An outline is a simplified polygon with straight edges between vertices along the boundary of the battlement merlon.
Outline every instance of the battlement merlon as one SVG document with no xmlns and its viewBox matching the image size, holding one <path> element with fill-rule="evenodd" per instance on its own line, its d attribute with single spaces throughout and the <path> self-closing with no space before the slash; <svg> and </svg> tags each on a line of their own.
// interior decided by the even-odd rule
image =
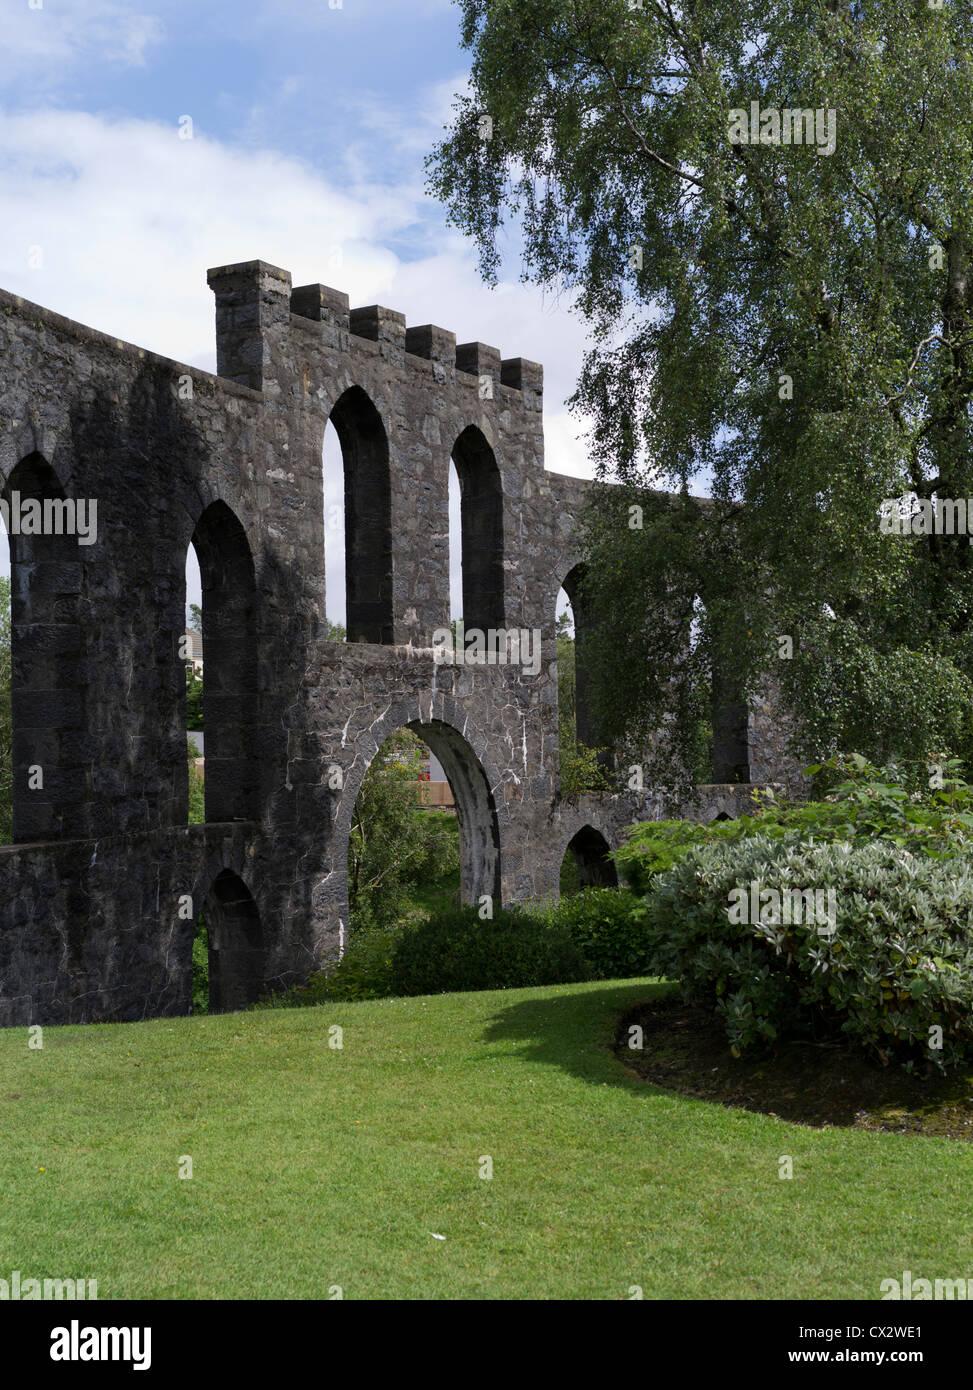
<svg viewBox="0 0 973 1390">
<path fill-rule="evenodd" d="M 274 362 L 275 343 L 289 331 L 291 315 L 324 325 L 331 334 L 346 334 L 380 344 L 395 355 L 402 353 L 439 363 L 446 370 L 471 375 L 520 392 L 526 409 L 540 411 L 543 403 L 543 366 L 523 357 L 502 359 L 498 349 L 478 342 L 457 345 L 455 334 L 431 323 L 407 328 L 405 314 L 378 304 L 350 309 L 348 295 L 327 285 L 313 284 L 292 288 L 290 273 L 265 261 L 257 260 L 210 269 L 206 278 L 216 297 L 217 375 L 266 394 L 278 394 L 280 389 Z"/>
<path fill-rule="evenodd" d="M 256 390 L 274 392 L 277 385 L 273 357 L 273 337 L 289 328 L 291 289 L 291 274 L 262 260 L 209 269 L 206 278 L 216 297 L 217 371 L 219 375 Z"/>
</svg>

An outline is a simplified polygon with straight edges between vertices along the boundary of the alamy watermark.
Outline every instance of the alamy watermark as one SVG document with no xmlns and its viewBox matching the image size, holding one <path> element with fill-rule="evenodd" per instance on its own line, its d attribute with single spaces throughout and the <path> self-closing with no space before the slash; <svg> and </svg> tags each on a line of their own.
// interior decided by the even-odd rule
<svg viewBox="0 0 973 1390">
<path fill-rule="evenodd" d="M 85 1300 L 97 1300 L 97 1279 L 43 1279 L 31 1278 L 23 1279 L 19 1270 L 13 1270 L 9 1280 L 0 1277 L 0 1301 Z"/>
<path fill-rule="evenodd" d="M 733 888 L 729 894 L 728 919 L 733 925 L 763 925 L 767 926 L 816 925 L 820 936 L 831 938 L 835 933 L 837 917 L 836 889 L 792 888 L 788 889 L 762 888 L 759 881 L 753 880 L 748 886 Z"/>
<path fill-rule="evenodd" d="M 731 144 L 788 146 L 813 145 L 820 156 L 830 156 L 836 150 L 836 110 L 832 108 L 797 109 L 772 107 L 762 108 L 758 101 L 752 101 L 749 108 L 732 108 L 728 114 L 728 138 Z"/>
<path fill-rule="evenodd" d="M 23 496 L 14 489 L 9 498 L 0 498 L 0 515 L 9 536 L 76 535 L 79 545 L 89 546 L 97 542 L 97 520 L 98 504 L 96 499 L 50 498 L 40 499 Z"/>
<path fill-rule="evenodd" d="M 905 1270 L 901 1279 L 889 1278 L 880 1281 L 881 1301 L 915 1301 L 952 1300 L 973 1301 L 973 1278 L 941 1279 L 914 1278 L 911 1271 Z"/>
<path fill-rule="evenodd" d="M 880 534 L 925 536 L 934 535 L 970 535 L 969 522 L 973 515 L 973 499 L 923 498 L 907 497 L 884 499 L 880 505 Z"/>
<path fill-rule="evenodd" d="M 541 629 L 492 629 L 466 628 L 462 621 L 457 621 L 455 633 L 449 628 L 439 628 L 433 633 L 432 644 L 436 664 L 475 665 L 520 665 L 526 675 L 534 676 L 539 673 L 541 662 Z"/>
<path fill-rule="evenodd" d="M 93 1361 L 131 1362 L 133 1371 L 148 1370 L 151 1366 L 151 1327 L 109 1327 L 81 1326 L 78 1320 L 72 1320 L 69 1326 L 55 1327 L 51 1332 L 50 1358 L 54 1361 L 88 1362 Z"/>
</svg>

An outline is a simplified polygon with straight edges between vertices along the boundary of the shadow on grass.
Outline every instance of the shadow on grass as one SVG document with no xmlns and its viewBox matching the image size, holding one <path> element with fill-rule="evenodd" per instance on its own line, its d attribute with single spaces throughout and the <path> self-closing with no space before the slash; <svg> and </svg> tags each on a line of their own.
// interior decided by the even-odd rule
<svg viewBox="0 0 973 1390">
<path fill-rule="evenodd" d="M 522 1055 L 532 1061 L 556 1066 L 592 1084 L 618 1084 L 648 1095 L 678 1095 L 768 1115 L 812 1127 L 838 1127 L 973 1140 L 973 1075 L 965 1068 L 944 1077 L 938 1074 L 910 1075 L 898 1066 L 881 1067 L 852 1043 L 784 1042 L 773 1051 L 733 1057 L 719 1019 L 683 1004 L 672 985 L 647 980 L 527 1000 L 504 1009 L 491 1020 L 484 1035 L 490 1041 L 523 1042 Z M 632 1023 L 642 1028 L 643 1050 L 629 1050 L 625 1044 Z"/>
<path fill-rule="evenodd" d="M 672 985 L 648 980 L 642 983 L 607 984 L 577 992 L 573 991 L 522 1001 L 503 1009 L 490 1020 L 484 1035 L 487 1041 L 523 1043 L 520 1052 L 524 1059 L 560 1068 L 584 1080 L 599 1084 L 606 1082 L 644 1090 L 645 1086 L 622 1065 L 614 1054 L 615 1033 L 622 1016 L 640 1004 L 654 1005 L 672 993 Z"/>
</svg>

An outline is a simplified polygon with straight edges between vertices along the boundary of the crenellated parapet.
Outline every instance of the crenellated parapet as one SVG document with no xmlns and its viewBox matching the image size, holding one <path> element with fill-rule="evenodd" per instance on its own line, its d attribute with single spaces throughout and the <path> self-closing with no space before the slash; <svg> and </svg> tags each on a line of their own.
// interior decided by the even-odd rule
<svg viewBox="0 0 973 1390">
<path fill-rule="evenodd" d="M 274 362 L 287 360 L 288 351 L 285 339 L 291 316 L 321 325 L 321 343 L 329 349 L 347 350 L 350 344 L 342 335 L 383 345 L 386 360 L 403 361 L 409 356 L 440 364 L 445 370 L 473 378 L 483 399 L 490 399 L 495 388 L 502 386 L 525 395 L 524 407 L 540 411 L 543 397 L 543 366 L 523 358 L 502 359 L 498 348 L 477 342 L 456 345 L 456 334 L 431 324 L 408 327 L 403 313 L 377 304 L 350 309 L 347 294 L 319 283 L 292 288 L 290 273 L 260 260 L 210 269 L 207 280 L 216 297 L 218 368 L 219 375 L 264 392 L 273 392 L 279 381 Z"/>
</svg>

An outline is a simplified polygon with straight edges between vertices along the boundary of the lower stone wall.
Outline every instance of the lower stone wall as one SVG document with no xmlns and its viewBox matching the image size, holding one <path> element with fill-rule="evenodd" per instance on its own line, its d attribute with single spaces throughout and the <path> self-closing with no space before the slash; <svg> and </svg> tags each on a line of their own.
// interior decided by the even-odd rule
<svg viewBox="0 0 973 1390">
<path fill-rule="evenodd" d="M 122 1021 L 190 1012 L 194 912 L 219 870 L 226 865 L 243 874 L 255 856 L 251 826 L 193 826 L 166 834 L 0 848 L 0 1025 Z"/>
<path fill-rule="evenodd" d="M 196 916 L 209 896 L 215 917 L 226 916 L 220 932 L 230 975 L 223 1007 L 238 1007 L 264 990 L 295 984 L 337 957 L 346 938 L 347 902 L 343 864 L 345 848 L 333 834 L 310 862 L 298 861 L 303 873 L 294 873 L 294 855 L 283 855 L 280 840 L 250 823 L 197 825 L 144 835 L 0 848 L 0 1026 L 125 1021 L 189 1013 L 192 994 L 192 945 Z M 588 795 L 551 804 L 543 815 L 536 804 L 512 802 L 505 806 L 504 829 L 519 861 L 530 865 L 518 875 L 501 864 L 504 902 L 557 896 L 561 865 L 571 840 L 587 827 L 615 849 L 631 824 L 675 813 L 654 796 Z M 680 811 L 698 820 L 737 816 L 750 807 L 752 787 L 745 785 L 700 787 L 698 801 Z M 245 940 L 252 919 L 260 939 Z"/>
</svg>

